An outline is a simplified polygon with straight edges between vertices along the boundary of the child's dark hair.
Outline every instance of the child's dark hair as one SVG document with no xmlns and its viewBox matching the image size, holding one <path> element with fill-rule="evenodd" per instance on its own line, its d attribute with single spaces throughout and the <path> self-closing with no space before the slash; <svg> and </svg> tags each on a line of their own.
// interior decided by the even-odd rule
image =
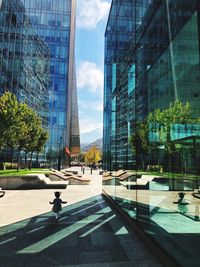
<svg viewBox="0 0 200 267">
<path fill-rule="evenodd" d="M 54 193 L 55 197 L 59 198 L 60 196 L 60 191 L 59 193 L 58 191 Z"/>
</svg>

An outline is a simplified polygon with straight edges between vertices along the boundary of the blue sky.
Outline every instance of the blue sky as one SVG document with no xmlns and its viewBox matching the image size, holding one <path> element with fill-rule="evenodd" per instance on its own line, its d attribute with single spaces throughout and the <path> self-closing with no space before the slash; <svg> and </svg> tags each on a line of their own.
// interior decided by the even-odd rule
<svg viewBox="0 0 200 267">
<path fill-rule="evenodd" d="M 77 81 L 78 98 L 79 108 L 79 117 L 81 138 L 81 142 L 89 142 L 93 141 L 101 136 L 103 124 L 103 79 L 104 57 L 104 34 L 110 7 L 110 0 L 77 0 L 76 45 L 76 59 Z"/>
</svg>

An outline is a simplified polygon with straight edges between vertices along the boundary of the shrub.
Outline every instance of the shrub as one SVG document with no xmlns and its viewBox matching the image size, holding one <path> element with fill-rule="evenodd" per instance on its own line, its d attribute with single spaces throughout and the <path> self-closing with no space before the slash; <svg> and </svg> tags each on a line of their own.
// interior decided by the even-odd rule
<svg viewBox="0 0 200 267">
<path fill-rule="evenodd" d="M 147 168 L 148 171 L 161 171 L 159 170 L 163 167 L 162 166 L 158 165 L 148 165 Z"/>
</svg>

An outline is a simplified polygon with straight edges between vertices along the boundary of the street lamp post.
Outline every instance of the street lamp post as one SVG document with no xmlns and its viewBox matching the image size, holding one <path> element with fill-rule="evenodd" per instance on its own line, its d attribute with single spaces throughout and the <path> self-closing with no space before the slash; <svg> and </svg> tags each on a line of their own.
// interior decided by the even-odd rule
<svg viewBox="0 0 200 267">
<path fill-rule="evenodd" d="M 59 172 L 61 168 L 61 147 L 62 137 L 60 137 L 59 144 L 58 157 L 58 165 L 57 168 Z"/>
<path fill-rule="evenodd" d="M 128 168 L 128 142 L 126 145 L 126 171 Z"/>
<path fill-rule="evenodd" d="M 128 143 L 125 143 L 124 146 L 125 150 L 124 148 L 124 163 L 123 161 L 124 170 L 128 169 L 127 168 L 127 149 Z"/>
</svg>

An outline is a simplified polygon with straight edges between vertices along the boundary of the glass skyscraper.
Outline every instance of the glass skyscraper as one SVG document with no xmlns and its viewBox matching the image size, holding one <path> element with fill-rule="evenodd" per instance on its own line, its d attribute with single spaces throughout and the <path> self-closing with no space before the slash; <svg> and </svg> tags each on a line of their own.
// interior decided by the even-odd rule
<svg viewBox="0 0 200 267">
<path fill-rule="evenodd" d="M 45 49 L 42 49 L 43 53 L 47 50 L 49 65 L 49 82 L 46 86 L 49 92 L 42 90 L 37 85 L 37 90 L 41 91 L 40 97 L 48 98 L 48 105 L 49 113 L 48 120 L 49 138 L 46 149 L 50 159 L 54 159 L 56 161 L 58 150 L 63 156 L 63 164 L 67 157 L 62 152 L 69 150 L 72 156 L 77 154 L 80 150 L 79 123 L 78 116 L 77 91 L 76 84 L 75 59 L 74 45 L 75 35 L 75 18 L 76 0 L 17 0 L 13 1 L 3 1 L 3 3 L 8 2 L 12 2 L 12 7 L 8 13 L 8 17 L 10 11 L 11 23 L 17 17 L 19 4 L 23 9 L 23 11 L 37 38 L 35 36 L 35 43 L 38 47 L 42 43 Z M 29 67 L 34 60 L 34 55 L 30 55 L 29 62 L 22 68 L 27 72 Z M 31 73 L 30 80 L 35 84 L 35 73 Z M 12 72 L 18 72 L 15 67 Z M 22 42 L 17 39 L 18 44 Z M 2 23 L 7 19 L 3 18 Z M 11 39 L 7 39 L 8 44 Z M 26 31 L 26 27 L 22 30 Z"/>
<path fill-rule="evenodd" d="M 125 83 L 119 88 L 121 73 L 127 73 L 124 69 L 127 65 L 127 61 L 129 60 L 129 56 L 121 56 L 122 52 L 130 50 L 125 45 L 129 39 L 133 40 L 132 45 L 133 47 L 136 40 L 136 29 L 140 26 L 143 15 L 148 5 L 152 1 L 148 0 L 139 0 L 130 1 L 114 0 L 112 3 L 105 33 L 105 55 L 104 88 L 104 118 L 103 141 L 103 159 L 104 169 L 108 170 L 111 169 L 124 168 L 129 165 L 129 158 L 132 154 L 128 142 L 128 137 L 130 133 L 131 124 L 130 122 L 133 118 L 134 93 L 132 88 L 135 80 L 135 69 L 134 60 L 128 68 L 129 82 L 128 89 Z M 126 105 L 129 101 L 130 105 Z"/>
<path fill-rule="evenodd" d="M 10 91 L 16 95 L 19 101 L 22 101 L 26 103 L 38 113 L 42 119 L 43 127 L 47 129 L 48 123 L 48 118 L 49 114 L 48 101 L 49 71 L 49 60 L 50 54 L 48 46 L 45 42 L 36 32 L 30 21 L 22 2 L 18 0 L 7 0 L 9 1 L 2 0 L 0 7 L 0 94 L 2 94 L 6 91 Z"/>
<path fill-rule="evenodd" d="M 71 0 L 22 0 L 26 9 L 28 15 L 37 33 L 47 44 L 50 50 L 50 75 L 49 98 L 50 117 L 49 118 L 49 138 L 48 147 L 53 152 L 59 150 L 59 144 L 62 149 L 66 147 L 70 150 L 72 155 L 78 153 L 80 148 L 79 128 L 78 117 L 77 95 L 76 90 L 75 63 L 74 41 L 75 37 L 75 16 L 76 0 Z"/>
</svg>

